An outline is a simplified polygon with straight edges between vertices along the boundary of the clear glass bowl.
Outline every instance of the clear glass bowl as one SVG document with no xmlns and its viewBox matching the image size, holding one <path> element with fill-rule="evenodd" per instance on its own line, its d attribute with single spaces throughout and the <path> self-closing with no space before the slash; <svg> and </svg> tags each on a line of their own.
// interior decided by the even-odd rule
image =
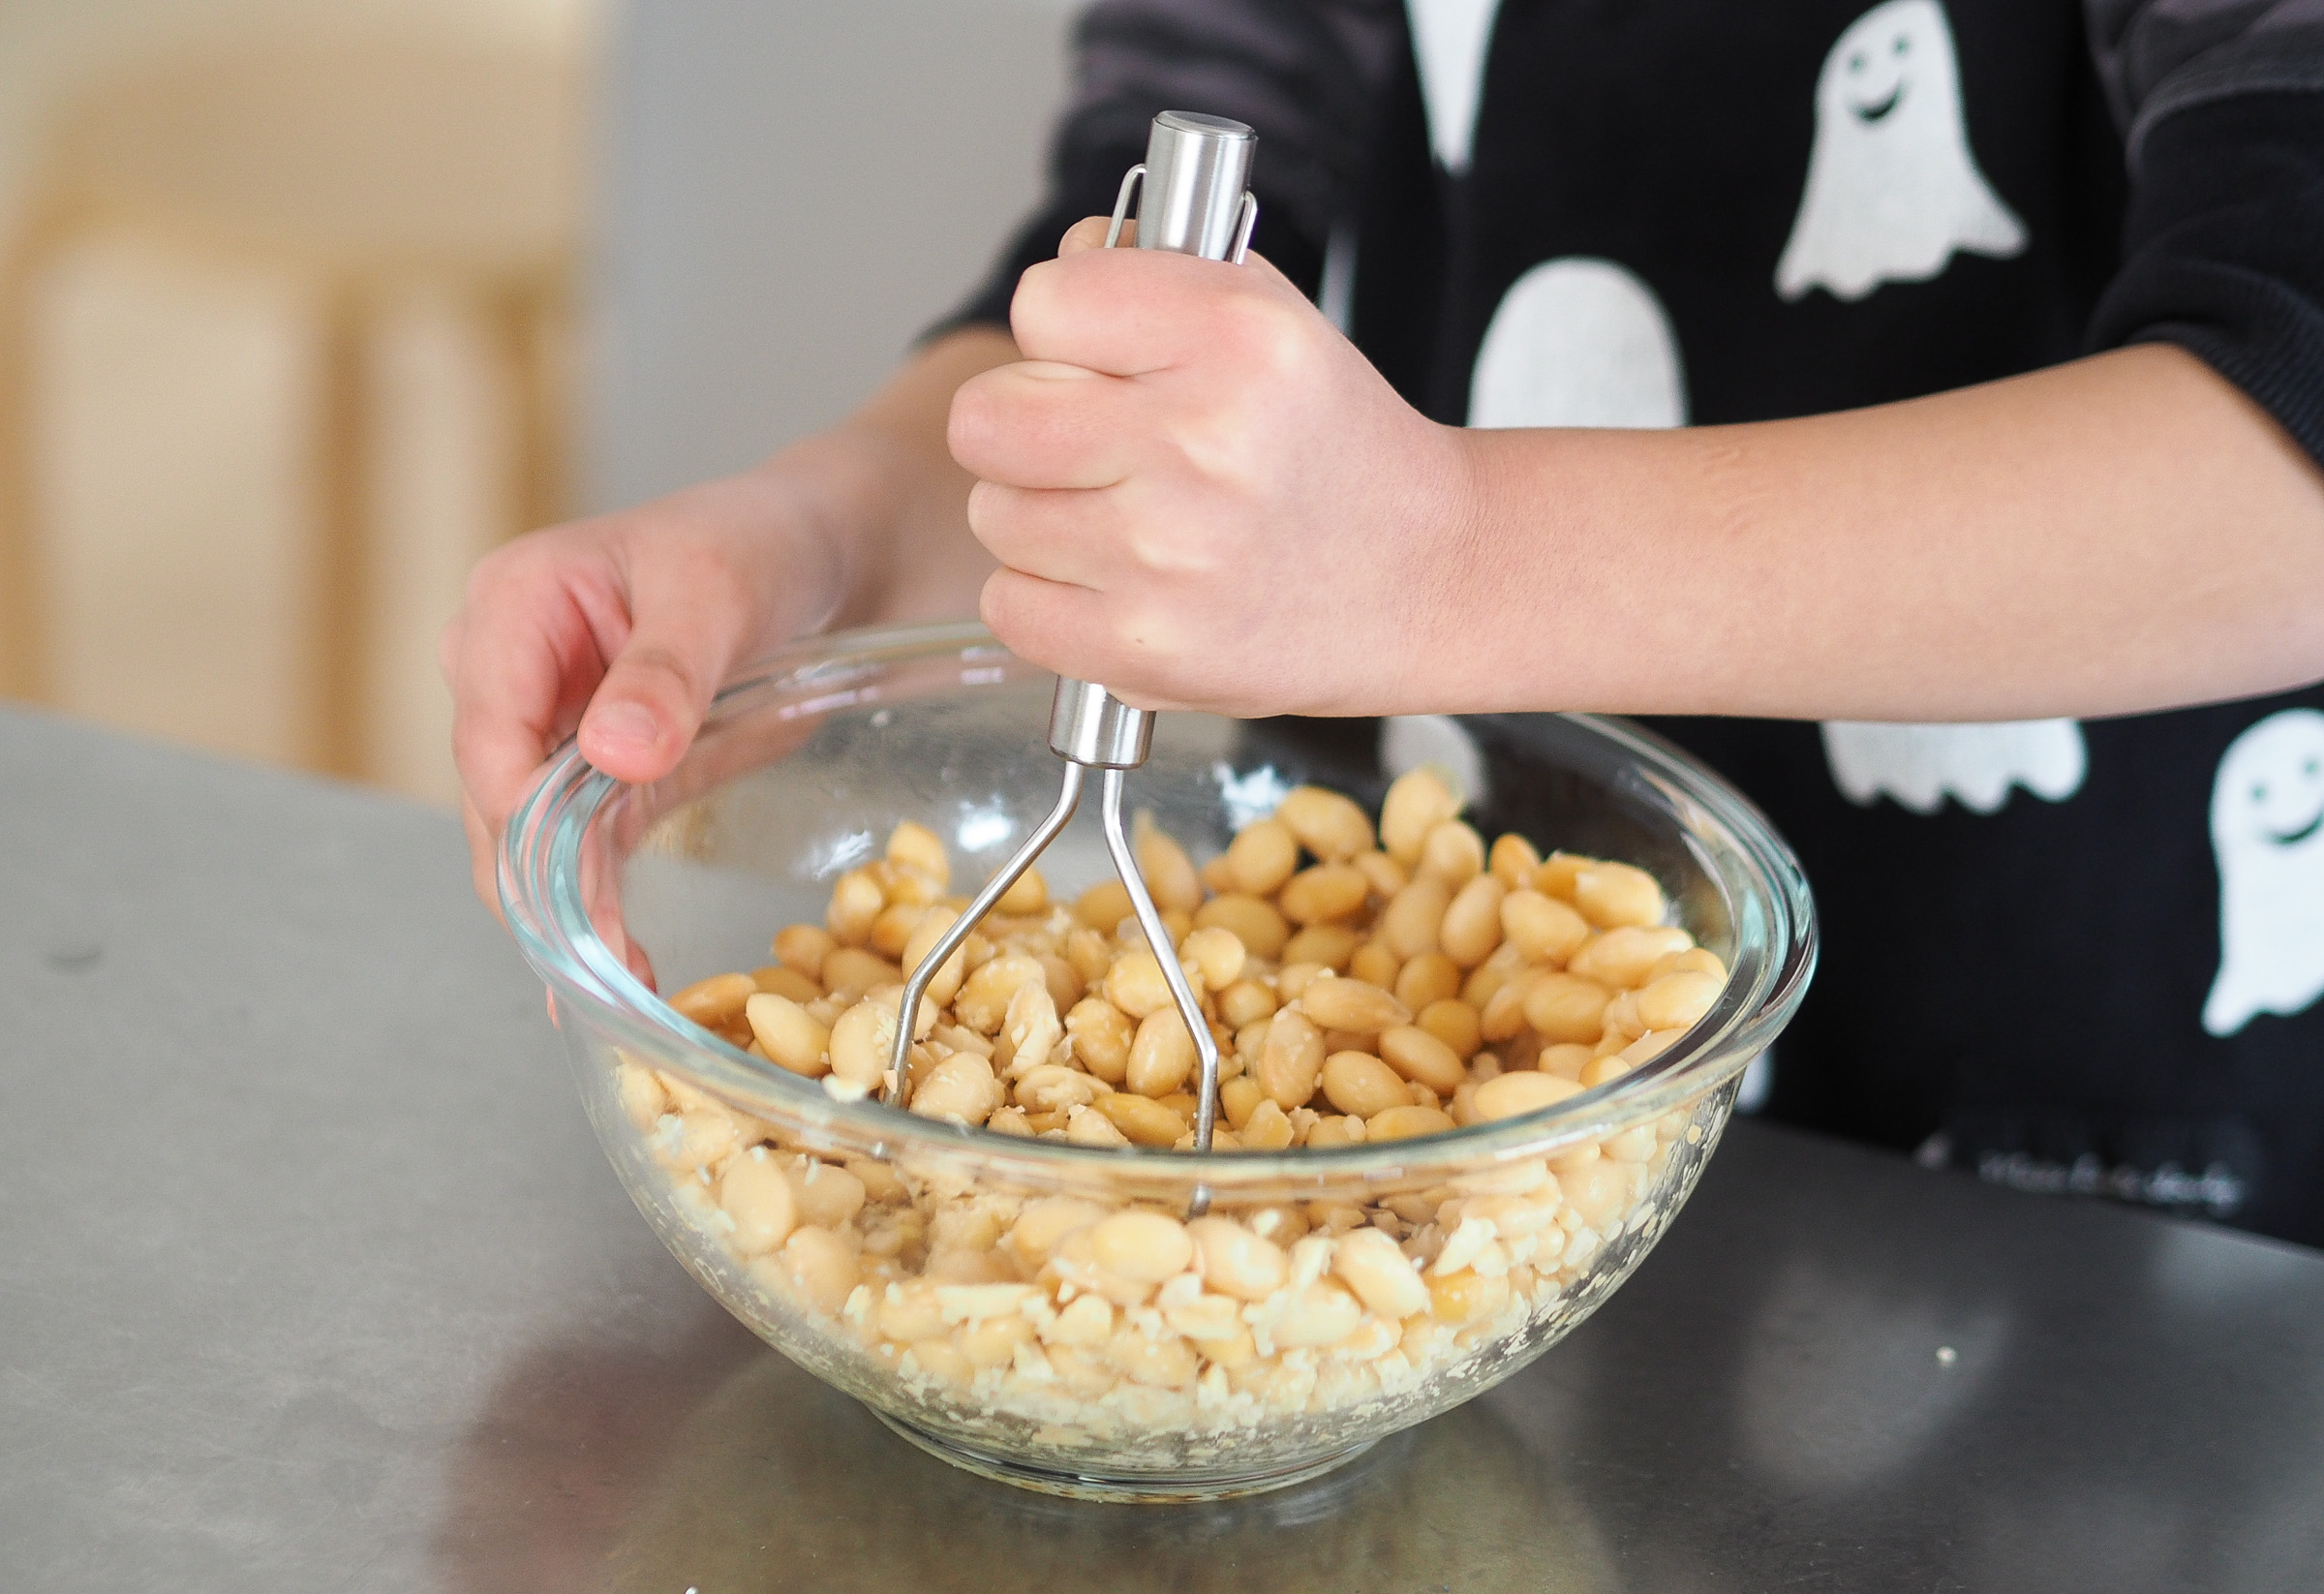
<svg viewBox="0 0 2324 1594">
<path fill-rule="evenodd" d="M 504 910 L 526 957 L 544 978 L 588 1114 L 620 1179 L 671 1251 L 729 1310 L 790 1359 L 867 1404 L 913 1442 L 973 1471 L 1054 1492 L 1121 1499 L 1205 1498 L 1255 1491 L 1310 1477 L 1512 1375 L 1589 1315 L 1627 1276 L 1674 1218 L 1719 1139 L 1742 1070 L 1795 1012 L 1815 962 L 1814 908 L 1796 861 L 1763 817 L 1708 771 L 1635 727 L 1582 717 L 1482 717 L 1457 722 L 1482 763 L 1469 815 L 1481 830 L 1643 866 L 1665 885 L 1673 918 L 1731 971 L 1716 1006 L 1676 1043 L 1625 1076 L 1537 1113 L 1424 1138 L 1312 1151 L 1187 1153 L 1009 1138 L 851 1101 L 725 1043 L 656 996 L 714 973 L 764 966 L 775 930 L 822 918 L 830 882 L 910 818 L 953 846 L 956 887 L 973 888 L 1053 803 L 1060 770 L 1044 742 L 1052 680 L 969 626 L 846 633 L 797 645 L 726 688 L 686 761 L 663 782 L 626 787 L 563 749 L 508 824 L 499 869 Z M 1287 1291 L 1259 1303 L 1188 1303 L 1197 1281 L 1115 1291 L 1112 1339 L 1075 1338 L 1056 1310 L 1074 1295 L 1011 1226 L 1030 1203 L 1054 1197 L 1186 1213 L 1200 1184 L 1219 1213 L 1279 1241 L 1291 1259 Z M 1375 812 L 1388 781 L 1374 722 L 1246 721 L 1167 713 L 1128 793 L 1201 862 L 1289 786 L 1309 781 L 1348 793 Z M 747 1254 L 701 1159 L 732 1150 L 687 1141 L 692 1103 L 788 1159 L 820 1235 Z M 1369 1295 L 1352 1331 L 1335 1236 L 1381 1213 L 1392 1236 L 1435 1220 L 1475 1262 L 1428 1274 L 1427 1304 L 1396 1320 Z M 1090 801 L 1042 865 L 1062 897 L 1108 874 Z M 984 1271 L 914 1279 L 934 1246 Z"/>
</svg>

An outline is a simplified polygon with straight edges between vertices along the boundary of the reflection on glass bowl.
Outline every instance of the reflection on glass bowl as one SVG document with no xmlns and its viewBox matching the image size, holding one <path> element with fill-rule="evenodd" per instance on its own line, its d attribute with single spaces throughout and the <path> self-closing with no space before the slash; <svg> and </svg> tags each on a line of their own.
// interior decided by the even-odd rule
<svg viewBox="0 0 2324 1594">
<path fill-rule="evenodd" d="M 808 1569 L 824 1594 L 988 1594 L 1003 1567 L 1008 1587 L 1076 1589 L 1097 1585 L 1121 1594 L 1186 1594 L 1263 1588 L 1274 1594 L 1342 1594 L 1361 1589 L 1459 1589 L 1465 1594 L 1606 1594 L 1625 1586 L 1603 1530 L 1573 1492 L 1481 1402 L 1379 1446 L 1357 1464 L 1291 1488 L 1181 1513 L 1127 1513 L 1029 1494 L 1001 1498 L 970 1477 L 902 1450 L 862 1413 L 772 1357 L 738 1369 L 675 1433 L 611 1555 L 621 1588 L 759 1587 L 770 1566 Z"/>
</svg>

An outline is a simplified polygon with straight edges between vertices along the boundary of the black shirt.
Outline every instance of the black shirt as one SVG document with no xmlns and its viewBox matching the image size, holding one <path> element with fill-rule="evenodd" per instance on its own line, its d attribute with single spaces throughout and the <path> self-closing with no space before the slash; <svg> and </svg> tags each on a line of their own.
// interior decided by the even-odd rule
<svg viewBox="0 0 2324 1594">
<path fill-rule="evenodd" d="M 1078 95 L 1055 142 L 1052 199 L 960 319 L 1003 322 L 1016 277 L 1080 217 L 1106 211 L 1154 112 L 1171 106 L 1239 117 L 1259 130 L 1260 249 L 1337 310 L 1355 341 L 1412 404 L 1448 423 L 1669 425 L 1767 419 L 1892 401 L 2003 377 L 2133 341 L 2178 342 L 2255 397 L 2310 454 L 2324 459 L 2324 8 L 2309 0 L 1414 0 L 1409 9 L 1378 0 L 1109 0 L 1081 24 Z M 1815 991 L 1777 1050 L 1770 1114 L 1883 1142 L 2028 1188 L 2109 1195 L 2324 1243 L 2324 690 L 2275 698 L 2088 723 L 1902 728 L 1701 719 L 1654 722 L 1747 790 L 1796 845 L 1819 897 L 1827 949 Z"/>
</svg>

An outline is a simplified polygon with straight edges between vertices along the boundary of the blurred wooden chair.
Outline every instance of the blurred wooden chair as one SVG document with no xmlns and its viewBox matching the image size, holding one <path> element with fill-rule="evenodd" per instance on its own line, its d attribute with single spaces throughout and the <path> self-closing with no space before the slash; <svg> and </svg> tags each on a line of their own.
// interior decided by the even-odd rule
<svg viewBox="0 0 2324 1594">
<path fill-rule="evenodd" d="M 435 672 L 434 640 L 474 558 L 507 535 L 556 518 L 566 502 L 568 354 L 591 68 L 570 53 L 442 38 L 274 36 L 225 43 L 89 87 L 66 107 L 18 236 L 0 264 L 0 690 L 138 730 L 449 797 L 448 709 Z"/>
</svg>

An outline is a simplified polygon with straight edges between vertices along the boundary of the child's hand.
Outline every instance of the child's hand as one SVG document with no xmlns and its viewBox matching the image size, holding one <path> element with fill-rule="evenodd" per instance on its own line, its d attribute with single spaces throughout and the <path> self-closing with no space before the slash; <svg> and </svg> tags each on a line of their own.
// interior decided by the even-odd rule
<svg viewBox="0 0 2324 1594">
<path fill-rule="evenodd" d="M 440 661 L 455 701 L 454 755 L 460 773 L 475 887 L 488 905 L 496 903 L 495 859 L 501 829 L 544 757 L 577 726 L 581 751 L 596 767 L 625 782 L 656 781 L 676 766 L 729 669 L 762 649 L 825 620 L 840 587 L 835 548 L 810 534 L 802 514 L 775 481 L 754 473 L 704 484 L 636 509 L 535 532 L 488 555 L 472 575 L 464 607 L 443 633 Z"/>
<path fill-rule="evenodd" d="M 1471 575 L 1469 476 L 1463 435 L 1416 413 L 1285 278 L 1256 256 L 1237 266 L 1162 252 L 1101 249 L 1104 222 L 1091 220 L 1069 233 L 1059 259 L 1024 273 L 1011 314 L 1024 360 L 967 382 L 953 400 L 949 437 L 954 457 L 979 479 L 968 501 L 971 530 L 1003 566 L 984 587 L 983 616 L 1013 650 L 1060 673 L 1103 684 L 1144 707 L 1198 707 L 1234 714 L 1383 712 L 1434 701 L 1470 632 L 1460 593 Z"/>
<path fill-rule="evenodd" d="M 581 752 L 599 770 L 628 782 L 662 779 L 688 751 L 714 693 L 734 669 L 784 641 L 824 625 L 959 615 L 991 567 L 980 549 L 959 531 L 968 481 L 943 451 L 943 420 L 954 389 L 968 376 L 1016 357 L 1015 346 L 995 328 L 967 327 L 929 344 L 843 424 L 794 444 L 758 467 L 626 511 L 535 533 L 493 553 L 473 573 L 463 608 L 444 631 L 440 657 L 455 701 L 454 752 L 461 776 L 476 890 L 496 904 L 495 855 L 502 826 L 546 754 L 577 727 Z"/>
</svg>

